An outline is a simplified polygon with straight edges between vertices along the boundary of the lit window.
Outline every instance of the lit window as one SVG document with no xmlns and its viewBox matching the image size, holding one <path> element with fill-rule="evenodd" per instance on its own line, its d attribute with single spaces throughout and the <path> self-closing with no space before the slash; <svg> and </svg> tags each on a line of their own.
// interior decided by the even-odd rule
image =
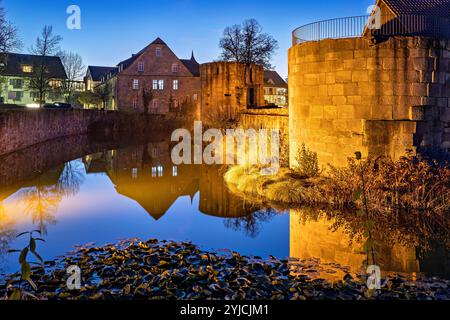
<svg viewBox="0 0 450 320">
<path fill-rule="evenodd" d="M 173 174 L 172 172 L 173 176 L 173 177 L 177 177 L 178 175 L 178 168 L 179 167 L 175 166 L 173 168 Z"/>
<path fill-rule="evenodd" d="M 132 179 L 137 179 L 138 175 L 138 170 L 137 168 L 133 168 L 132 171 Z"/>
<path fill-rule="evenodd" d="M 162 177 L 163 175 L 163 167 L 161 166 L 156 167 L 158 168 L 158 177 Z"/>
<path fill-rule="evenodd" d="M 158 47 L 157 49 L 156 47 L 156 55 L 157 57 L 161 57 L 162 55 L 162 49 Z"/>
<path fill-rule="evenodd" d="M 172 65 L 172 73 L 178 73 L 179 71 L 179 65 L 175 63 L 173 64 Z"/>
<path fill-rule="evenodd" d="M 22 65 L 22 72 L 27 73 L 32 73 L 33 71 L 33 66 L 29 65 Z"/>
<path fill-rule="evenodd" d="M 158 90 L 158 80 L 153 80 L 153 90 Z"/>
<path fill-rule="evenodd" d="M 160 90 L 164 90 L 164 80 L 158 80 L 158 89 Z"/>
<path fill-rule="evenodd" d="M 138 72 L 144 72 L 145 68 L 145 66 L 144 62 L 139 62 L 138 65 Z"/>
<path fill-rule="evenodd" d="M 156 177 L 157 175 L 157 167 L 152 167 L 152 177 Z"/>
<path fill-rule="evenodd" d="M 174 107 L 177 108 L 179 107 L 179 103 L 177 99 L 176 98 L 173 102 Z"/>
<path fill-rule="evenodd" d="M 194 94 L 193 96 L 193 100 L 196 101 L 198 100 L 198 94 Z"/>
<path fill-rule="evenodd" d="M 134 81 L 133 79 L 133 88 L 134 90 L 138 90 L 139 88 L 139 80 L 135 79 Z"/>
<path fill-rule="evenodd" d="M 59 80 L 50 80 L 49 82 L 49 86 L 52 88 L 58 88 L 62 86 L 62 82 Z"/>
<path fill-rule="evenodd" d="M 179 80 L 173 80 L 173 90 L 178 90 L 179 88 Z"/>
</svg>

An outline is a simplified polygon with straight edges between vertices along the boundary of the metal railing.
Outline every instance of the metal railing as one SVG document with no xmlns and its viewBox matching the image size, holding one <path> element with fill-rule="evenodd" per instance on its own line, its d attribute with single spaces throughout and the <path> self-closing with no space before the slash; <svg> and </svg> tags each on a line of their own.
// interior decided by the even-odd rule
<svg viewBox="0 0 450 320">
<path fill-rule="evenodd" d="M 314 41 L 318 41 L 327 39 L 353 38 L 366 36 L 373 37 L 412 36 L 420 36 L 444 39 L 450 39 L 450 17 L 427 16 L 421 15 L 403 15 L 398 17 L 392 16 L 382 16 L 377 18 L 369 15 L 351 17 L 339 18 L 312 23 L 299 27 L 293 31 L 293 45 Z"/>
</svg>

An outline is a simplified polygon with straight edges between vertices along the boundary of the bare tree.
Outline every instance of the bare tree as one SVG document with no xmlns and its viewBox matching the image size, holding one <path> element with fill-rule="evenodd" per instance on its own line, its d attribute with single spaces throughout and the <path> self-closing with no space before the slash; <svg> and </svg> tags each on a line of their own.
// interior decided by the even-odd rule
<svg viewBox="0 0 450 320">
<path fill-rule="evenodd" d="M 262 65 L 267 69 L 272 69 L 271 60 L 273 55 L 278 48 L 278 43 L 273 37 L 268 34 L 263 32 L 262 26 L 254 19 L 244 21 L 241 25 L 235 25 L 224 30 L 223 37 L 220 41 L 220 47 L 222 51 L 221 59 L 225 61 L 233 61 L 248 64 L 254 63 Z"/>
<path fill-rule="evenodd" d="M 64 92 L 67 96 L 67 101 L 70 102 L 72 101 L 73 94 L 76 90 L 76 82 L 82 79 L 85 74 L 85 70 L 86 68 L 80 55 L 76 53 L 64 51 L 60 51 L 57 55 L 59 56 L 62 62 L 66 72 L 67 76 L 67 80 L 63 84 L 63 88 Z"/>
<path fill-rule="evenodd" d="M 44 26 L 40 36 L 37 37 L 35 45 L 30 50 L 34 55 L 40 56 L 39 63 L 33 67 L 34 73 L 30 81 L 30 88 L 39 92 L 39 102 L 41 106 L 45 101 L 47 93 L 56 89 L 52 84 L 52 77 L 48 65 L 48 57 L 56 54 L 60 49 L 59 45 L 62 40 L 62 37 L 53 35 L 53 26 Z"/>
<path fill-rule="evenodd" d="M 22 44 L 18 37 L 17 28 L 10 22 L 6 18 L 6 12 L 2 5 L 1 0 L 0 1 L 0 100 L 1 100 L 3 88 L 3 84 L 6 82 L 6 78 L 1 76 L 5 69 L 7 61 L 7 54 L 15 51 L 21 48 Z"/>
<path fill-rule="evenodd" d="M 0 65 L 5 63 L 6 54 L 10 52 L 18 50 L 21 48 L 22 44 L 18 37 L 17 29 L 11 22 L 6 19 L 6 12 L 2 5 L 1 0 L 0 1 Z"/>
</svg>

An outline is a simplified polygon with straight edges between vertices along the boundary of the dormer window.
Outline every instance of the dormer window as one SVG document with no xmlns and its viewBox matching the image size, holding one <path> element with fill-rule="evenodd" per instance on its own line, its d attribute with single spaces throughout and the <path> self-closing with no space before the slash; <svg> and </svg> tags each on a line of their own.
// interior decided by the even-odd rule
<svg viewBox="0 0 450 320">
<path fill-rule="evenodd" d="M 144 62 L 139 62 L 138 65 L 138 72 L 144 72 L 145 70 L 145 66 Z"/>
<path fill-rule="evenodd" d="M 173 63 L 175 64 L 172 64 L 172 73 L 178 73 L 179 71 L 179 65 L 177 63 Z"/>
<path fill-rule="evenodd" d="M 33 71 L 33 66 L 29 65 L 22 65 L 21 68 L 23 73 L 32 73 Z"/>
<path fill-rule="evenodd" d="M 159 46 L 157 49 L 156 47 L 156 57 L 162 57 L 162 50 Z"/>
</svg>

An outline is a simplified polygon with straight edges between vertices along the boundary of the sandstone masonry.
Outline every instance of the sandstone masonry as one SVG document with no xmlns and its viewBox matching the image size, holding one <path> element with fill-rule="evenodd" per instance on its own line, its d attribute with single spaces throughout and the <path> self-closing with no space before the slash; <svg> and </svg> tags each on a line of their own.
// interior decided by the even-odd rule
<svg viewBox="0 0 450 320">
<path fill-rule="evenodd" d="M 354 152 L 361 151 L 364 156 L 386 155 L 395 158 L 402 156 L 408 150 L 418 151 L 428 148 L 434 148 L 448 153 L 450 149 L 450 41 L 439 41 L 421 37 L 396 37 L 375 45 L 362 38 L 353 38 L 304 43 L 292 47 L 289 51 L 290 141 L 291 165 L 295 164 L 295 160 L 298 148 L 304 143 L 319 155 L 319 159 L 322 164 L 346 165 L 347 157 L 354 156 Z"/>
</svg>

